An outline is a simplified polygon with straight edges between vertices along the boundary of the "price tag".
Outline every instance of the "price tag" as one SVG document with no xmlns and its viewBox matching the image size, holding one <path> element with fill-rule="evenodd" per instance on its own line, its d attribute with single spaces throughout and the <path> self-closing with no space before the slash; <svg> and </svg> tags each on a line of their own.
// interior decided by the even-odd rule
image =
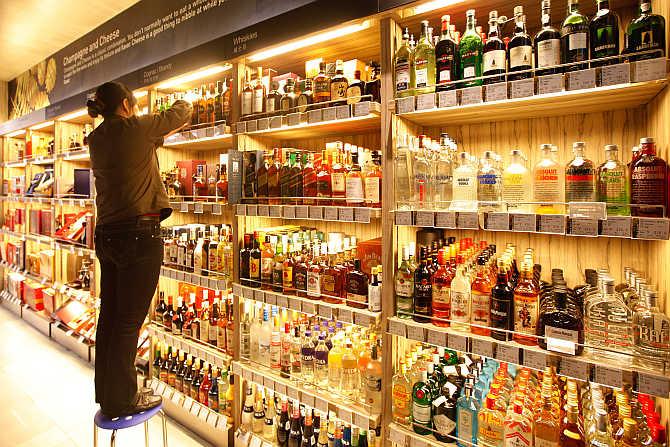
<svg viewBox="0 0 670 447">
<path fill-rule="evenodd" d="M 269 206 L 267 205 L 259 205 L 258 204 L 257 209 L 258 216 L 269 216 Z"/>
<path fill-rule="evenodd" d="M 536 214 L 516 213 L 511 214 L 512 227 L 512 231 L 517 232 L 536 232 Z"/>
<path fill-rule="evenodd" d="M 159 382 L 157 386 L 156 393 L 156 394 L 161 395 L 165 392 L 166 386 L 167 385 L 163 382 Z"/>
<path fill-rule="evenodd" d="M 396 211 L 395 214 L 395 225 L 402 226 L 411 226 L 413 222 L 412 221 L 412 212 L 410 211 Z"/>
<path fill-rule="evenodd" d="M 310 219 L 321 220 L 323 219 L 323 207 L 319 206 L 310 206 L 309 209 L 309 217 Z"/>
<path fill-rule="evenodd" d="M 670 219 L 650 218 L 643 218 L 641 217 L 636 219 L 636 225 L 634 225 L 635 230 L 634 237 L 640 239 L 666 240 L 669 238 L 670 224 Z"/>
<path fill-rule="evenodd" d="M 189 206 L 188 202 L 181 202 L 180 207 L 180 212 L 184 213 L 188 213 L 189 211 Z"/>
<path fill-rule="evenodd" d="M 546 366 L 547 357 L 545 353 L 528 349 L 523 351 L 523 362 L 524 366 L 535 369 L 539 370 L 543 370 Z"/>
<path fill-rule="evenodd" d="M 352 416 L 354 416 L 353 424 L 358 427 L 362 430 L 366 430 L 366 432 L 369 428 L 369 418 L 364 415 L 357 413 L 356 413 Z"/>
<path fill-rule="evenodd" d="M 282 210 L 281 206 L 275 205 L 271 205 L 273 206 L 269 206 L 269 216 L 272 217 L 282 217 Z"/>
<path fill-rule="evenodd" d="M 257 205 L 247 205 L 247 207 L 246 211 L 248 216 L 257 216 L 258 214 L 258 209 Z"/>
<path fill-rule="evenodd" d="M 232 366 L 233 374 L 240 376 L 242 373 L 242 369 L 241 365 L 237 362 L 233 362 Z"/>
<path fill-rule="evenodd" d="M 276 117 L 271 117 L 269 120 L 269 127 L 272 129 L 277 129 L 282 127 L 283 123 L 283 117 L 281 116 L 274 116 Z"/>
<path fill-rule="evenodd" d="M 191 406 L 189 411 L 193 416 L 198 417 L 202 407 L 201 404 L 194 401 Z"/>
<path fill-rule="evenodd" d="M 476 338 L 472 338 L 472 353 L 482 356 L 486 357 L 493 358 L 494 353 L 494 349 L 493 342 L 486 340 Z"/>
<path fill-rule="evenodd" d="M 461 97 L 460 104 L 463 105 L 477 104 L 482 102 L 482 86 L 476 86 L 460 89 Z"/>
<path fill-rule="evenodd" d="M 327 305 L 321 304 L 318 307 L 318 313 L 320 317 L 327 319 L 331 319 L 333 314 L 333 308 Z"/>
<path fill-rule="evenodd" d="M 222 205 L 220 204 L 212 204 L 212 214 L 215 215 L 222 215 Z"/>
<path fill-rule="evenodd" d="M 628 216 L 610 216 L 605 220 L 601 221 L 601 235 L 611 237 L 629 238 L 632 237 L 632 218 Z"/>
<path fill-rule="evenodd" d="M 449 107 L 454 107 L 458 105 L 457 94 L 456 90 L 449 90 L 447 91 L 441 91 L 437 93 L 438 99 L 438 107 L 442 108 Z"/>
<path fill-rule="evenodd" d="M 194 205 L 194 213 L 197 214 L 203 214 L 204 209 L 203 204 L 202 202 L 195 202 Z"/>
<path fill-rule="evenodd" d="M 568 90 L 591 89 L 596 87 L 596 71 L 593 67 L 592 69 L 581 70 L 568 73 Z"/>
<path fill-rule="evenodd" d="M 426 110 L 435 108 L 435 93 L 428 93 L 426 94 L 421 94 L 416 96 L 416 110 Z"/>
<path fill-rule="evenodd" d="M 262 290 L 254 290 L 254 299 L 255 301 L 264 302 L 265 300 L 265 292 Z"/>
<path fill-rule="evenodd" d="M 462 229 L 479 229 L 478 212 L 457 212 L 457 228 Z"/>
<path fill-rule="evenodd" d="M 612 368 L 600 365 L 595 365 L 595 382 L 617 388 L 621 388 L 623 384 L 623 378 L 621 369 Z"/>
<path fill-rule="evenodd" d="M 254 436 L 251 438 L 250 447 L 261 447 L 263 442 L 261 438 L 257 436 Z"/>
<path fill-rule="evenodd" d="M 447 334 L 440 331 L 427 329 L 427 342 L 436 346 L 440 346 L 444 347 L 447 346 Z"/>
<path fill-rule="evenodd" d="M 277 306 L 283 308 L 288 308 L 288 297 L 283 295 L 277 295 Z"/>
<path fill-rule="evenodd" d="M 670 380 L 666 377 L 650 375 L 645 373 L 640 372 L 638 375 L 638 392 L 667 398 L 670 393 Z"/>
<path fill-rule="evenodd" d="M 311 315 L 316 314 L 316 306 L 315 304 L 311 302 L 303 301 L 302 304 L 302 312 L 306 314 Z"/>
<path fill-rule="evenodd" d="M 287 386 L 287 392 L 288 396 L 290 399 L 299 400 L 300 396 L 300 393 L 298 389 L 290 386 Z"/>
<path fill-rule="evenodd" d="M 306 406 L 311 408 L 315 408 L 315 396 L 303 392 L 302 395 L 302 403 Z"/>
<path fill-rule="evenodd" d="M 642 82 L 654 80 L 663 79 L 666 77 L 666 60 L 664 56 L 659 58 L 649 59 L 633 62 L 633 82 Z"/>
<path fill-rule="evenodd" d="M 269 118 L 262 118 L 257 120 L 257 128 L 259 131 L 266 130 L 269 128 Z"/>
<path fill-rule="evenodd" d="M 349 207 L 340 207 L 339 210 L 339 220 L 342 221 L 349 222 L 353 222 L 354 220 L 354 212 L 353 208 Z"/>
<path fill-rule="evenodd" d="M 202 421 L 206 423 L 208 418 L 211 413 L 211 411 L 207 410 L 206 407 L 203 406 L 203 407 L 198 416 L 198 418 Z"/>
<path fill-rule="evenodd" d="M 300 299 L 296 298 L 290 298 L 288 299 L 289 303 L 289 308 L 296 311 L 301 312 L 302 310 L 301 305 L 302 303 Z"/>
<path fill-rule="evenodd" d="M 570 218 L 576 218 L 591 219 L 602 220 L 607 218 L 606 208 L 606 204 L 602 202 L 570 202 L 568 205 L 568 214 Z"/>
<path fill-rule="evenodd" d="M 357 117 L 367 116 L 370 112 L 370 101 L 361 101 L 361 102 L 354 104 L 353 103 L 354 112 L 354 116 Z"/>
<path fill-rule="evenodd" d="M 417 211 L 415 217 L 415 225 L 423 227 L 433 227 L 435 224 L 435 213 L 431 211 Z"/>
<path fill-rule="evenodd" d="M 425 329 L 422 327 L 412 325 L 408 325 L 406 326 L 407 330 L 407 338 L 409 338 L 420 342 L 424 342 L 426 340 Z"/>
<path fill-rule="evenodd" d="M 509 231 L 510 227 L 510 217 L 509 213 L 504 213 L 492 212 L 486 214 L 485 219 L 485 229 L 493 231 Z"/>
<path fill-rule="evenodd" d="M 287 396 L 287 387 L 285 384 L 277 382 L 276 384 L 275 382 L 275 392 L 284 396 Z"/>
<path fill-rule="evenodd" d="M 338 217 L 338 208 L 336 207 L 332 207 L 328 206 L 323 208 L 324 217 L 324 220 L 335 221 L 339 220 Z"/>
<path fill-rule="evenodd" d="M 301 205 L 299 205 L 295 207 L 295 217 L 298 219 L 307 219 L 309 216 L 309 211 L 307 206 Z"/>
<path fill-rule="evenodd" d="M 553 234 L 565 234 L 566 226 L 566 217 L 563 215 L 538 215 L 538 232 L 542 233 Z"/>
<path fill-rule="evenodd" d="M 529 78 L 510 82 L 510 97 L 513 99 L 529 97 L 534 95 L 534 78 Z"/>
<path fill-rule="evenodd" d="M 514 346 L 510 346 L 505 344 L 498 344 L 496 350 L 496 359 L 504 362 L 516 364 L 520 364 L 520 348 Z"/>
<path fill-rule="evenodd" d="M 272 390 L 274 389 L 275 382 L 272 378 L 266 377 L 264 376 L 262 379 L 262 385 L 266 388 Z"/>
<path fill-rule="evenodd" d="M 405 447 L 407 443 L 407 437 L 404 433 L 392 426 L 391 425 L 389 432 L 389 440 L 393 443 L 401 447 Z"/>
<path fill-rule="evenodd" d="M 224 431 L 228 429 L 228 424 L 227 415 L 221 414 L 219 414 L 217 423 L 216 424 L 216 428 Z"/>
<path fill-rule="evenodd" d="M 435 212 L 435 227 L 440 228 L 457 228 L 457 221 L 456 212 L 446 211 L 444 212 Z"/>
<path fill-rule="evenodd" d="M 261 373 L 253 372 L 251 381 L 252 381 L 257 384 L 262 385 L 263 385 L 263 376 Z"/>
<path fill-rule="evenodd" d="M 336 120 L 337 118 L 337 112 L 336 107 L 327 107 L 329 108 L 322 109 L 323 114 L 322 115 L 322 120 L 325 121 L 329 121 Z"/>
<path fill-rule="evenodd" d="M 236 215 L 240 215 L 243 216 L 247 214 L 246 211 L 246 205 L 242 204 L 238 204 L 237 206 L 236 204 Z"/>
<path fill-rule="evenodd" d="M 346 323 L 353 323 L 353 315 L 351 310 L 345 309 L 339 309 L 338 314 L 338 320 L 339 320 Z"/>
<path fill-rule="evenodd" d="M 353 318 L 354 316 L 354 324 L 364 327 L 369 327 L 373 318 L 367 315 L 358 313 L 354 313 Z"/>
<path fill-rule="evenodd" d="M 336 113 L 336 119 L 340 120 L 345 119 L 351 118 L 351 114 L 349 105 L 341 105 L 335 107 Z"/>
<path fill-rule="evenodd" d="M 258 125 L 257 120 L 251 120 L 246 122 L 246 132 L 256 132 L 258 129 Z"/>
<path fill-rule="evenodd" d="M 300 113 L 292 113 L 287 115 L 287 125 L 290 126 L 296 126 L 300 124 L 301 115 L 303 115 Z"/>
<path fill-rule="evenodd" d="M 552 74 L 538 77 L 538 94 L 548 94 L 560 92 L 564 89 L 564 80 L 562 74 Z"/>
<path fill-rule="evenodd" d="M 316 399 L 315 397 L 315 408 L 322 413 L 326 414 L 328 411 L 328 402 L 325 400 L 317 397 Z"/>
<path fill-rule="evenodd" d="M 316 110 L 311 110 L 307 112 L 308 116 L 308 123 L 312 124 L 320 122 L 323 120 L 322 112 L 321 108 Z"/>
<path fill-rule="evenodd" d="M 187 411 L 190 411 L 194 405 L 195 403 L 195 402 L 192 398 L 188 397 L 185 397 L 183 404 L 183 408 Z"/>
<path fill-rule="evenodd" d="M 575 236 L 579 236 L 598 237 L 598 220 L 592 219 L 572 219 L 572 217 L 569 221 L 569 234 Z"/>
<path fill-rule="evenodd" d="M 560 361 L 560 374 L 582 380 L 590 380 L 590 364 L 576 359 L 564 357 Z"/>
<path fill-rule="evenodd" d="M 355 211 L 355 221 L 357 222 L 364 223 L 368 223 L 370 222 L 370 218 L 371 212 L 370 208 L 356 208 Z"/>
<path fill-rule="evenodd" d="M 178 392 L 174 392 L 170 400 L 176 405 L 180 407 L 181 403 L 183 396 L 182 394 Z"/>
<path fill-rule="evenodd" d="M 233 294 L 236 296 L 242 296 L 242 288 L 239 284 L 235 283 L 233 285 Z"/>
<path fill-rule="evenodd" d="M 412 437 L 410 437 L 410 447 L 427 447 L 428 445 L 427 441 L 423 439 Z"/>
<path fill-rule="evenodd" d="M 506 81 L 488 85 L 485 86 L 485 101 L 487 102 L 503 100 L 507 100 L 508 94 L 507 89 L 508 89 Z"/>
<path fill-rule="evenodd" d="M 448 342 L 447 347 L 454 350 L 462 352 L 468 352 L 468 348 L 467 344 L 468 338 L 465 336 L 449 333 L 448 336 Z"/>
<path fill-rule="evenodd" d="M 353 422 L 352 417 L 352 413 L 350 410 L 343 408 L 338 408 L 337 414 L 338 418 L 342 420 L 344 422 L 350 424 Z"/>
<path fill-rule="evenodd" d="M 283 217 L 287 219 L 294 219 L 296 218 L 295 213 L 295 208 L 294 206 L 286 205 L 287 206 L 283 206 Z"/>
<path fill-rule="evenodd" d="M 630 78 L 631 68 L 629 63 L 621 63 L 617 64 L 604 66 L 600 69 L 600 86 L 608 86 L 612 85 L 630 83 Z"/>
<path fill-rule="evenodd" d="M 396 99 L 397 113 L 401 114 L 413 112 L 415 111 L 415 98 L 416 97 L 412 96 L 405 97 Z"/>
<path fill-rule="evenodd" d="M 402 337 L 406 337 L 406 330 L 407 326 L 404 324 L 398 321 L 394 320 L 389 320 L 389 333 L 398 336 Z"/>
</svg>

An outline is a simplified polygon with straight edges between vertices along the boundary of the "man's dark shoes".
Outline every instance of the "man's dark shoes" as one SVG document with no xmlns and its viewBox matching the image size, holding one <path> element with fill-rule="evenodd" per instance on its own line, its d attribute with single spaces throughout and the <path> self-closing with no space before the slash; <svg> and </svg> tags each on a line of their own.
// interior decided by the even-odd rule
<svg viewBox="0 0 670 447">
<path fill-rule="evenodd" d="M 158 406 L 162 403 L 162 397 L 154 394 L 144 389 L 141 389 L 136 396 L 136 403 L 128 408 L 118 411 L 107 411 L 103 409 L 103 414 L 110 418 L 123 417 L 140 413 L 149 410 Z"/>
</svg>

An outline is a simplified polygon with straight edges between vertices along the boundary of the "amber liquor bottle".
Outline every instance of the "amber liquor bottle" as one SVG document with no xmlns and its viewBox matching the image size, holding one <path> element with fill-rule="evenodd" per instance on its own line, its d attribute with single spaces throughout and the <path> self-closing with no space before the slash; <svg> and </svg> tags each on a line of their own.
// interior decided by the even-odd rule
<svg viewBox="0 0 670 447">
<path fill-rule="evenodd" d="M 317 197 L 317 173 L 314 164 L 314 154 L 303 153 L 304 166 L 302 172 L 302 194 L 305 198 L 302 202 L 306 205 L 315 205 L 315 199 L 306 199 L 309 197 Z"/>
<path fill-rule="evenodd" d="M 277 198 L 281 197 L 280 178 L 280 174 L 282 166 L 281 164 L 280 149 L 275 148 L 272 162 L 268 168 L 268 178 L 267 182 L 268 186 L 268 191 L 267 195 L 269 204 L 274 205 L 280 204 L 281 200 Z"/>
<path fill-rule="evenodd" d="M 369 277 L 361 269 L 361 263 L 360 259 L 354 259 L 354 269 L 350 271 L 346 274 L 346 289 L 347 299 L 346 301 L 348 306 L 363 309 L 367 309 L 368 305 L 368 293 Z"/>
<path fill-rule="evenodd" d="M 533 277 L 532 265 L 525 261 L 522 264 L 521 274 L 519 282 L 514 290 L 514 341 L 526 345 L 537 345 L 537 326 L 539 315 L 539 291 Z"/>
<path fill-rule="evenodd" d="M 322 61 L 319 65 L 319 72 L 317 76 L 313 79 L 313 86 L 314 90 L 313 97 L 313 102 L 316 103 L 329 102 L 331 97 L 330 84 L 331 81 L 330 78 L 326 73 L 326 63 Z"/>
<path fill-rule="evenodd" d="M 269 168 L 268 159 L 265 155 L 261 164 L 256 174 L 257 186 L 256 192 L 258 198 L 256 203 L 263 204 L 268 203 L 268 172 Z"/>
</svg>

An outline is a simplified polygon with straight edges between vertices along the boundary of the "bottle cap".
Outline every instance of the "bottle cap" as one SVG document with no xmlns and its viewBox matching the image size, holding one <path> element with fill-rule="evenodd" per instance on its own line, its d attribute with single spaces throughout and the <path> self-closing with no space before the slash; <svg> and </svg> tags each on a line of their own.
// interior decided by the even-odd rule
<svg viewBox="0 0 670 447">
<path fill-rule="evenodd" d="M 543 151 L 550 151 L 553 149 L 553 145 L 551 144 L 541 144 L 540 146 L 540 150 Z"/>
<path fill-rule="evenodd" d="M 573 149 L 583 149 L 586 147 L 586 143 L 584 142 L 574 142 L 573 145 Z"/>
<path fill-rule="evenodd" d="M 609 145 L 605 145 L 605 151 L 607 152 L 614 151 L 618 151 L 618 145 L 614 144 L 607 144 Z"/>
<path fill-rule="evenodd" d="M 651 144 L 655 142 L 654 138 L 650 137 L 644 137 L 640 139 L 640 144 Z"/>
</svg>

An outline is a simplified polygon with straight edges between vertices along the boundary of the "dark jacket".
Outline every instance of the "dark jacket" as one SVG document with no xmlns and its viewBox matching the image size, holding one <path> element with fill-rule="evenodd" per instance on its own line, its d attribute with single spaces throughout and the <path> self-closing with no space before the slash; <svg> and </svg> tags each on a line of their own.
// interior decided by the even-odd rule
<svg viewBox="0 0 670 447">
<path fill-rule="evenodd" d="M 97 213 L 97 224 L 107 224 L 123 221 L 140 215 L 159 214 L 165 220 L 172 212 L 167 195 L 161 180 L 156 150 L 163 142 L 164 136 L 190 122 L 192 110 L 191 104 L 184 101 L 176 101 L 170 109 L 158 114 L 127 118 L 116 116 L 107 117 L 88 137 L 91 159 L 91 164 L 95 180 Z"/>
</svg>

